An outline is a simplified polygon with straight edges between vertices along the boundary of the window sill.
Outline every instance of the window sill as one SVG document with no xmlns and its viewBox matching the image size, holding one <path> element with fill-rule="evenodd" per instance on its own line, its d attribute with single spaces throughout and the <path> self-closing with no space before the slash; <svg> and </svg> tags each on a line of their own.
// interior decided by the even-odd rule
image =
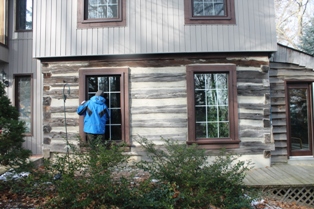
<svg viewBox="0 0 314 209">
<path fill-rule="evenodd" d="M 199 145 L 200 148 L 207 149 L 222 149 L 220 148 L 233 149 L 238 148 L 241 146 L 239 145 L 241 141 L 239 140 L 222 139 L 218 140 L 216 139 L 211 140 L 207 139 L 206 140 L 202 140 L 190 141 L 187 142 L 188 145 L 196 144 Z"/>
</svg>

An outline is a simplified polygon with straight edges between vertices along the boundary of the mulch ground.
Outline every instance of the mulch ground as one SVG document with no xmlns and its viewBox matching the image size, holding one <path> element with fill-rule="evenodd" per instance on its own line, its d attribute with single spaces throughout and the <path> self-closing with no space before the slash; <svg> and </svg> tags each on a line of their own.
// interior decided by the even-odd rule
<svg viewBox="0 0 314 209">
<path fill-rule="evenodd" d="M 12 193 L 8 190 L 6 191 L 0 191 L 0 208 L 6 209 L 19 208 L 38 208 L 42 206 L 44 206 L 42 205 L 50 199 L 52 198 L 48 196 L 44 198 L 40 197 L 32 197 L 25 195 L 17 195 L 19 194 Z M 314 208 L 314 207 L 304 206 L 297 205 L 296 203 L 290 203 L 271 200 L 264 200 L 262 203 L 261 201 L 256 205 L 252 207 L 255 209 L 310 209 Z M 217 209 L 219 208 L 214 208 Z"/>
</svg>

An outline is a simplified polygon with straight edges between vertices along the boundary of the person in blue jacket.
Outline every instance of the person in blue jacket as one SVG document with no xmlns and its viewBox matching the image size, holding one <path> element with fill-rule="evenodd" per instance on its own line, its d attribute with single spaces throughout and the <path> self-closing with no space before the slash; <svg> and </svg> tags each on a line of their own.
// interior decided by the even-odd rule
<svg viewBox="0 0 314 209">
<path fill-rule="evenodd" d="M 105 139 L 105 131 L 106 123 L 108 120 L 110 116 L 108 108 L 106 104 L 105 103 L 106 100 L 104 96 L 104 91 L 100 90 L 88 101 L 84 101 L 78 106 L 77 111 L 78 115 L 84 116 L 84 131 L 87 135 L 87 136 L 89 143 L 94 142 L 95 139 L 100 137 L 100 138 L 103 142 Z"/>
</svg>

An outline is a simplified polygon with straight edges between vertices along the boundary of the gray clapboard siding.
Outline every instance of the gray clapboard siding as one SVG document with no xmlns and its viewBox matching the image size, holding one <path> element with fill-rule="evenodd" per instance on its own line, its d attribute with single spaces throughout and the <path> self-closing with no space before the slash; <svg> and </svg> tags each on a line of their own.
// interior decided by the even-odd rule
<svg viewBox="0 0 314 209">
<path fill-rule="evenodd" d="M 308 55 L 296 50 L 278 44 L 277 48 L 278 50 L 274 55 L 271 62 L 269 76 L 270 76 L 271 96 L 271 104 L 273 132 L 273 137 L 275 141 L 275 151 L 272 151 L 272 159 L 273 163 L 286 162 L 288 158 L 287 147 L 287 138 L 286 115 L 286 101 L 285 94 L 286 90 L 284 84 L 285 80 L 305 80 L 314 79 L 313 64 L 314 58 Z"/>
<path fill-rule="evenodd" d="M 215 52 L 276 51 L 276 41 L 274 8 L 274 4 L 272 0 L 235 0 L 236 25 L 185 25 L 184 20 L 184 0 L 167 0 L 163 1 L 151 0 L 127 0 L 126 10 L 127 18 L 126 16 L 127 23 L 125 27 L 109 27 L 85 29 L 77 29 L 77 1 L 67 0 L 34 0 L 34 44 L 34 57 L 52 57 L 119 54 L 141 54 L 164 53 L 207 52 Z"/>
</svg>

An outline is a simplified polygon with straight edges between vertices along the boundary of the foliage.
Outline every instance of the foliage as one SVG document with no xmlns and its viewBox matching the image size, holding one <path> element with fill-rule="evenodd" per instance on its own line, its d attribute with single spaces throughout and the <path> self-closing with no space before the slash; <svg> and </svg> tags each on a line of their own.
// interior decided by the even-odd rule
<svg viewBox="0 0 314 209">
<path fill-rule="evenodd" d="M 212 163 L 207 163 L 208 156 L 204 150 L 198 149 L 196 145 L 190 146 L 173 141 L 164 139 L 166 144 L 165 149 L 157 149 L 156 145 L 144 138 L 137 141 L 142 145 L 150 158 L 149 160 L 139 162 L 138 166 L 151 174 L 152 177 L 175 186 L 176 196 L 176 208 L 198 208 L 207 207 L 213 205 L 224 208 L 244 208 L 249 206 L 249 199 L 244 198 L 242 182 L 245 176 L 245 171 L 249 169 L 249 165 L 242 161 L 237 161 L 237 157 L 222 152 Z"/>
<path fill-rule="evenodd" d="M 42 200 L 36 207 L 47 208 L 125 208 L 144 209 L 148 208 L 159 209 L 204 208 L 214 205 L 223 208 L 248 208 L 250 199 L 244 197 L 241 184 L 244 177 L 244 171 L 248 169 L 243 162 L 235 162 L 236 158 L 230 155 L 218 156 L 214 163 L 208 164 L 206 152 L 194 146 L 186 146 L 171 140 L 165 140 L 165 145 L 163 149 L 157 149 L 156 145 L 143 138 L 139 141 L 150 158 L 149 162 L 144 160 L 134 164 L 129 161 L 129 156 L 124 153 L 124 145 L 112 143 L 103 143 L 97 142 L 89 145 L 87 153 L 82 151 L 71 145 L 65 154 L 60 154 L 45 162 L 44 166 L 32 172 L 24 181 L 19 181 L 16 188 L 12 184 L 11 192 L 27 194 L 29 198 L 37 197 Z"/>
<path fill-rule="evenodd" d="M 13 106 L 12 106 L 10 101 L 6 94 L 4 89 L 4 85 L 0 81 L 0 128 L 1 132 L 0 137 L 0 164 L 3 165 L 23 169 L 31 165 L 28 161 L 30 154 L 31 156 L 31 151 L 23 148 L 24 137 L 23 134 L 25 131 L 25 126 L 23 121 L 19 121 L 19 114 L 17 109 Z"/>
<path fill-rule="evenodd" d="M 304 26 L 307 25 L 309 20 L 312 15 L 313 1 L 307 0 L 275 0 L 276 24 L 277 39 L 279 43 L 298 49 L 298 47 L 300 44 L 300 38 L 301 38 Z"/>
<path fill-rule="evenodd" d="M 301 42 L 300 48 L 305 52 L 313 56 L 314 56 L 314 18 L 312 18 L 311 23 L 304 28 L 304 32 L 300 42 Z"/>
</svg>

